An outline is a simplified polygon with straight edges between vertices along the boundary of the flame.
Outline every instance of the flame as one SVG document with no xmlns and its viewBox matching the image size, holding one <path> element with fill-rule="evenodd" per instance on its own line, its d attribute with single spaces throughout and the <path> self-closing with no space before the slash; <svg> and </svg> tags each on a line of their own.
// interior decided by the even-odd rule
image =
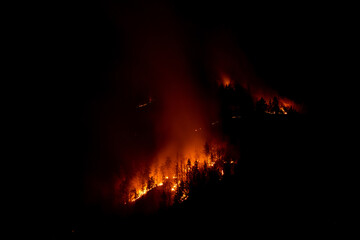
<svg viewBox="0 0 360 240">
<path fill-rule="evenodd" d="M 176 194 L 179 202 L 184 201 L 188 198 L 188 190 L 183 190 L 180 186 L 182 182 L 189 182 L 188 175 L 195 169 L 202 171 L 207 168 L 218 172 L 218 176 L 222 178 L 225 174 L 224 166 L 224 155 L 226 151 L 226 143 L 212 139 L 212 140 L 206 155 L 204 148 L 205 143 L 209 138 L 208 131 L 204 125 L 200 124 L 199 115 L 194 109 L 187 108 L 189 102 L 183 103 L 171 98 L 173 106 L 177 107 L 177 111 L 173 112 L 172 108 L 168 108 L 161 119 L 162 127 L 166 126 L 169 132 L 161 132 L 170 136 L 168 140 L 149 162 L 146 167 L 146 171 L 140 168 L 135 176 L 131 176 L 130 184 L 128 185 L 126 197 L 123 204 L 135 202 L 156 188 L 165 191 L 174 200 Z M 289 99 L 284 97 L 279 97 L 274 90 L 264 91 L 251 90 L 247 88 L 255 102 L 263 98 L 269 107 L 276 97 L 278 104 L 278 110 L 276 111 L 267 108 L 266 113 L 271 114 L 288 114 L 291 109 L 299 110 L 299 106 Z M 234 88 L 233 81 L 228 74 L 221 74 L 221 79 L 219 86 Z M 230 165 L 236 164 L 236 159 L 231 159 Z M 218 120 L 208 125 L 217 126 Z M 194 116 L 194 118 L 187 118 L 188 115 Z M 149 98 L 148 105 L 153 101 Z M 184 98 L 175 98 L 179 100 Z M 237 118 L 240 116 L 236 116 L 232 118 Z"/>
<path fill-rule="evenodd" d="M 98 186 L 105 200 L 109 198 L 109 194 L 117 194 L 114 202 L 124 204 L 138 200 L 156 188 L 160 188 L 173 193 L 178 192 L 181 182 L 187 181 L 187 174 L 196 166 L 200 169 L 208 168 L 217 169 L 221 176 L 225 174 L 221 166 L 224 160 L 220 150 L 224 148 L 224 143 L 215 141 L 210 146 L 211 157 L 204 153 L 204 145 L 208 136 L 206 125 L 210 123 L 213 128 L 219 124 L 216 108 L 218 104 L 215 99 L 213 104 L 204 96 L 201 81 L 195 81 L 193 72 L 186 53 L 187 46 L 183 41 L 182 30 L 178 31 L 176 22 L 167 15 L 163 16 L 162 8 L 156 9 L 149 15 L 144 15 L 142 11 L 124 16 L 125 22 L 132 24 L 124 28 L 126 38 L 125 43 L 129 44 L 131 51 L 125 51 L 125 59 L 131 59 L 125 62 L 119 71 L 119 79 L 125 79 L 124 84 L 115 84 L 118 89 L 114 89 L 115 97 L 105 101 L 103 109 L 99 106 L 99 126 L 100 144 L 98 166 L 106 165 L 101 173 L 106 171 L 106 177 L 101 176 L 99 183 L 93 184 L 90 189 Z M 205 45 L 211 46 L 209 60 L 209 76 L 215 76 L 214 83 L 227 88 L 233 88 L 239 84 L 249 91 L 255 102 L 263 96 L 267 102 L 278 94 L 274 91 L 261 85 L 247 68 L 242 58 L 238 59 L 236 48 L 232 47 L 233 42 L 219 34 L 220 41 Z M 295 104 L 286 98 L 279 98 L 281 112 L 287 114 L 289 107 L 297 108 Z M 148 100 L 134 101 L 131 105 L 131 111 L 127 106 L 127 100 L 132 98 L 135 93 L 142 96 L 149 96 Z M 145 136 L 133 138 L 134 133 L 143 131 Z M 187 199 L 186 190 L 181 197 L 182 201 Z M 103 164 L 103 156 L 108 160 L 110 164 Z M 90 172 L 90 179 L 94 175 Z"/>
<path fill-rule="evenodd" d="M 230 87 L 234 88 L 234 82 L 238 82 L 240 86 L 244 89 L 248 91 L 251 96 L 254 103 L 258 102 L 262 97 L 268 104 L 276 97 L 279 104 L 279 109 L 281 114 L 288 114 L 290 109 L 300 113 L 304 112 L 304 106 L 296 103 L 292 100 L 283 96 L 279 96 L 279 94 L 274 90 L 262 83 L 258 80 L 252 79 L 253 81 L 238 79 L 232 79 L 229 74 L 220 71 L 220 77 L 221 81 L 218 81 L 219 86 Z M 269 114 L 274 114 L 274 112 L 268 111 Z M 234 116 L 233 118 L 238 118 L 238 116 Z"/>
<path fill-rule="evenodd" d="M 271 103 L 275 97 L 277 99 L 279 108 L 279 112 L 278 113 L 286 115 L 290 111 L 303 112 L 303 109 L 301 105 L 297 104 L 293 101 L 287 98 L 278 96 L 271 96 L 273 97 L 268 97 L 266 98 L 262 97 L 268 105 L 271 105 Z M 266 110 L 266 113 L 271 114 L 276 114 L 276 112 L 270 110 Z M 257 99 L 260 100 L 261 98 Z"/>
<path fill-rule="evenodd" d="M 221 86 L 226 87 L 230 87 L 232 83 L 230 76 L 224 73 L 221 73 L 220 75 L 220 79 L 218 81 L 218 85 Z"/>
<path fill-rule="evenodd" d="M 133 181 L 127 202 L 134 202 L 141 198 L 153 189 L 157 188 L 161 188 L 165 191 L 173 198 L 177 192 L 181 183 L 184 182 L 189 182 L 189 174 L 196 169 L 200 172 L 206 169 L 210 169 L 218 171 L 220 176 L 224 176 L 224 170 L 222 166 L 224 162 L 224 152 L 226 147 L 226 143 L 212 143 L 206 154 L 203 150 L 199 152 L 195 150 L 187 152 L 172 163 L 168 159 L 160 159 L 158 163 L 167 163 L 167 166 L 163 164 L 159 167 L 156 163 L 151 166 L 151 170 L 148 175 L 133 179 Z M 179 200 L 184 202 L 188 197 L 188 193 L 185 189 Z M 232 165 L 236 163 L 235 159 L 230 162 Z M 172 173 L 171 175 L 166 173 Z M 147 184 L 143 184 L 146 182 L 147 180 Z"/>
</svg>

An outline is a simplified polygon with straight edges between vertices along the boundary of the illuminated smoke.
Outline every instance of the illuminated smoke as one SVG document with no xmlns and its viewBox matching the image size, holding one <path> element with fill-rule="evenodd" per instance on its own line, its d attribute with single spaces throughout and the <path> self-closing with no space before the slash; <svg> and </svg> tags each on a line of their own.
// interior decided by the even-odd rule
<svg viewBox="0 0 360 240">
<path fill-rule="evenodd" d="M 206 135 L 206 126 L 210 124 L 213 117 L 217 115 L 217 108 L 209 105 L 189 65 L 189 61 L 185 53 L 187 45 L 183 35 L 181 26 L 171 15 L 168 9 L 158 6 L 150 6 L 147 10 L 128 9 L 125 16 L 121 16 L 119 20 L 125 37 L 125 59 L 112 75 L 112 92 L 96 111 L 97 118 L 99 119 L 100 143 L 99 159 L 89 177 L 90 199 L 96 199 L 104 204 L 115 206 L 124 202 L 134 188 L 138 190 L 137 195 L 141 193 L 146 180 L 150 175 L 156 178 L 156 183 L 160 184 L 162 176 L 172 177 L 174 173 L 174 167 L 179 158 L 183 160 L 190 158 L 194 161 L 202 154 Z"/>
<path fill-rule="evenodd" d="M 300 104 L 296 103 L 285 96 L 280 96 L 278 92 L 257 76 L 255 71 L 247 59 L 244 53 L 237 45 L 234 38 L 231 34 L 225 31 L 215 32 L 210 41 L 208 50 L 209 54 L 208 60 L 212 74 L 216 79 L 217 85 L 225 87 L 233 87 L 236 85 L 240 86 L 250 94 L 254 103 L 262 98 L 268 102 L 275 97 L 277 97 L 280 104 L 286 107 L 291 107 L 299 112 L 304 112 L 304 107 Z"/>
<path fill-rule="evenodd" d="M 144 193 L 144 186 L 148 177 L 154 177 L 155 184 L 163 184 L 164 178 L 173 178 L 176 174 L 175 169 L 176 163 L 186 164 L 187 159 L 191 159 L 193 165 L 195 160 L 202 162 L 208 160 L 204 153 L 204 145 L 211 137 L 207 128 L 218 121 L 218 106 L 211 94 L 206 92 L 194 71 L 189 58 L 189 49 L 193 49 L 187 38 L 184 27 L 167 7 L 149 4 L 141 8 L 129 7 L 124 10 L 114 11 L 114 18 L 121 32 L 124 49 L 122 59 L 110 76 L 110 93 L 94 106 L 95 131 L 98 137 L 97 148 L 94 152 L 93 161 L 87 175 L 87 190 L 88 198 L 103 205 L 116 206 L 126 202 L 134 189 L 138 192 L 133 194 L 137 197 Z M 211 85 L 229 87 L 239 85 L 250 93 L 254 102 L 262 97 L 267 101 L 279 94 L 259 79 L 247 61 L 245 55 L 237 47 L 230 35 L 222 32 L 214 34 L 206 44 L 206 74 Z M 293 102 L 284 97 L 279 100 L 288 105 L 295 106 Z"/>
</svg>

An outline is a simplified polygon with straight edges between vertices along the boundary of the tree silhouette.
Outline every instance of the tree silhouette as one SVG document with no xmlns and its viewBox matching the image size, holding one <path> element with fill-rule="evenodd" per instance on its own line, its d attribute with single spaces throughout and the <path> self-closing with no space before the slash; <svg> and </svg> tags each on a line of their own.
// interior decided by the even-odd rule
<svg viewBox="0 0 360 240">
<path fill-rule="evenodd" d="M 191 163 L 190 159 L 188 159 L 186 167 L 187 174 L 190 173 L 191 169 Z"/>
<path fill-rule="evenodd" d="M 207 175 L 208 167 L 207 161 L 204 161 L 203 170 L 202 172 L 204 177 Z"/>
<path fill-rule="evenodd" d="M 291 106 L 289 106 L 291 107 L 287 109 L 287 113 L 290 114 L 296 114 L 297 113 L 295 109 Z"/>
<path fill-rule="evenodd" d="M 270 105 L 270 112 L 272 112 L 276 114 L 278 114 L 280 111 L 279 103 L 277 97 L 274 97 L 272 103 Z"/>
<path fill-rule="evenodd" d="M 185 185 L 184 181 L 181 181 L 178 187 L 174 197 L 174 204 L 179 204 L 183 201 L 183 197 L 185 193 Z"/>
<path fill-rule="evenodd" d="M 255 111 L 260 114 L 264 114 L 268 107 L 268 105 L 267 105 L 265 100 L 261 97 L 261 99 L 260 100 L 256 102 L 256 107 Z"/>
<path fill-rule="evenodd" d="M 197 184 L 199 180 L 200 176 L 199 165 L 197 160 L 195 160 L 194 166 L 192 168 L 192 182 L 195 184 Z"/>
<path fill-rule="evenodd" d="M 147 185 L 147 190 L 148 190 L 152 189 L 155 185 L 155 181 L 153 176 L 152 176 L 148 178 Z"/>
</svg>

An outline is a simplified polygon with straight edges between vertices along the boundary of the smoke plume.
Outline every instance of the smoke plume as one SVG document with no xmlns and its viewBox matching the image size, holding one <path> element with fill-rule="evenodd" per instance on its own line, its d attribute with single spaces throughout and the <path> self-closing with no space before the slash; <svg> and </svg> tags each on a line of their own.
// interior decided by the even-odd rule
<svg viewBox="0 0 360 240">
<path fill-rule="evenodd" d="M 150 5 L 145 9 L 130 8 L 126 10 L 126 14 L 121 14 L 117 19 L 124 37 L 124 56 L 111 76 L 111 91 L 94 111 L 94 118 L 98 119 L 99 149 L 93 168 L 88 177 L 90 189 L 90 199 L 104 201 L 112 204 L 117 204 L 117 197 L 121 191 L 137 184 L 137 176 L 143 174 L 147 175 L 156 168 L 162 166 L 167 159 L 175 160 L 182 153 L 200 154 L 203 148 L 206 126 L 217 113 L 216 106 L 210 106 L 206 99 L 206 94 L 200 91 L 201 85 L 192 71 L 187 53 L 190 46 L 186 39 L 182 26 L 173 15 L 168 8 L 158 5 Z M 196 129 L 203 129 L 200 134 Z"/>
</svg>

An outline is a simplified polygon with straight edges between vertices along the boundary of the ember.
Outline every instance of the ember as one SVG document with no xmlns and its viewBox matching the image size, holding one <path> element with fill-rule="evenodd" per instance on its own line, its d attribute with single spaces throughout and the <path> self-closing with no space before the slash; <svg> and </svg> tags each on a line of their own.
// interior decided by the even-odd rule
<svg viewBox="0 0 360 240">
<path fill-rule="evenodd" d="M 226 144 L 220 144 L 212 143 L 214 144 L 205 143 L 204 148 L 201 152 L 193 154 L 180 154 L 184 157 L 177 159 L 175 163 L 172 163 L 169 159 L 165 161 L 167 164 L 162 166 L 160 171 L 156 166 L 151 167 L 152 171 L 147 175 L 143 175 L 134 182 L 128 193 L 125 193 L 128 197 L 124 204 L 130 202 L 134 202 L 139 199 L 153 189 L 161 187 L 168 194 L 172 200 L 172 204 L 175 200 L 178 204 L 188 198 L 189 188 L 200 175 L 204 176 L 210 173 L 208 172 L 218 173 L 219 181 L 224 174 L 224 166 L 227 164 L 233 169 L 238 160 L 231 158 L 226 159 L 225 156 L 229 154 L 226 149 Z M 166 172 L 171 172 L 176 173 L 170 179 Z M 185 156 L 188 156 L 187 161 Z M 195 158 L 190 156 L 196 156 Z"/>
</svg>

